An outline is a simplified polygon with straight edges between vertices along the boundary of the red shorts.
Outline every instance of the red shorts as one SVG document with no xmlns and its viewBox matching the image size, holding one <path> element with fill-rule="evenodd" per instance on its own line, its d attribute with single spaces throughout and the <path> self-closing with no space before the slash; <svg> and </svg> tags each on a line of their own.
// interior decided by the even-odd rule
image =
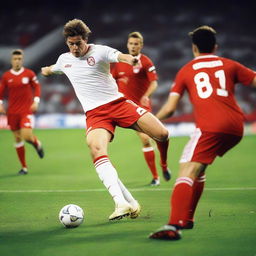
<svg viewBox="0 0 256 256">
<path fill-rule="evenodd" d="M 134 124 L 139 118 L 147 112 L 146 110 L 140 107 L 133 102 L 123 97 L 108 103 L 86 112 L 86 116 L 87 134 L 92 130 L 98 128 L 102 128 L 107 130 L 114 135 L 115 127 L 118 126 L 127 128 Z"/>
<path fill-rule="evenodd" d="M 195 132 L 191 136 L 190 141 L 186 145 L 181 156 L 180 163 L 191 162 L 198 162 L 204 164 L 211 164 L 217 156 L 222 156 L 229 150 L 239 143 L 243 136 L 232 135 L 232 134 L 219 133 L 207 132 L 202 132 L 198 127 Z"/>
<path fill-rule="evenodd" d="M 8 114 L 7 116 L 8 124 L 10 127 L 10 128 L 12 131 L 19 130 L 22 128 L 32 128 L 33 126 L 33 115 L 31 114 Z"/>
</svg>

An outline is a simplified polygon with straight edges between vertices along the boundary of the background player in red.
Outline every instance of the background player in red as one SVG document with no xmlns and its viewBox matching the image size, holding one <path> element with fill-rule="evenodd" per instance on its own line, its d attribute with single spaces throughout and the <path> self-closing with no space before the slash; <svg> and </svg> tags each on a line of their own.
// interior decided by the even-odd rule
<svg viewBox="0 0 256 256">
<path fill-rule="evenodd" d="M 194 107 L 196 129 L 190 140 L 185 147 L 180 160 L 180 168 L 178 177 L 175 184 L 171 199 L 171 212 L 168 224 L 151 234 L 149 238 L 159 239 L 176 240 L 181 238 L 181 229 L 192 229 L 194 224 L 194 213 L 198 202 L 203 191 L 205 180 L 205 171 L 208 165 L 212 163 L 217 156 L 222 156 L 229 150 L 239 143 L 243 135 L 243 124 L 244 116 L 234 97 L 234 85 L 237 83 L 256 86 L 256 73 L 237 62 L 229 59 L 216 56 L 214 53 L 217 48 L 215 35 L 216 33 L 214 29 L 208 26 L 202 26 L 189 33 L 192 39 L 192 50 L 195 58 L 184 66 L 177 75 L 167 102 L 157 114 L 158 118 L 163 119 L 172 115 L 176 108 L 177 104 L 185 91 L 189 94 L 190 100 Z"/>
<path fill-rule="evenodd" d="M 44 152 L 41 143 L 33 133 L 32 130 L 32 113 L 37 110 L 40 99 L 40 85 L 35 74 L 32 70 L 23 67 L 24 54 L 22 50 L 17 49 L 12 52 L 11 61 L 12 68 L 4 73 L 1 80 L 0 93 L 0 113 L 6 113 L 3 103 L 4 93 L 8 92 L 8 108 L 7 115 L 8 123 L 15 139 L 15 146 L 18 157 L 22 167 L 18 174 L 26 174 L 28 173 L 25 154 L 24 140 L 34 146 L 40 158 L 44 158 Z"/>
<path fill-rule="evenodd" d="M 149 111 L 152 111 L 150 98 L 153 93 L 156 89 L 158 85 L 157 82 L 158 77 L 153 63 L 148 57 L 141 53 L 143 46 L 143 37 L 140 32 L 133 32 L 128 35 L 127 47 L 130 54 L 138 59 L 138 62 L 136 66 L 133 66 L 126 63 L 113 63 L 111 66 L 111 70 L 112 76 L 116 79 L 119 89 L 126 97 Z M 144 154 L 144 157 L 151 172 L 153 177 L 152 181 L 150 184 L 154 186 L 160 185 L 160 181 L 157 170 L 155 162 L 155 156 L 154 149 L 152 145 L 151 138 L 146 134 L 141 132 L 137 132 L 137 133 L 141 140 L 143 146 L 142 150 Z M 160 152 L 161 164 L 162 169 L 165 180 L 170 180 L 171 176 L 170 172 L 167 166 L 167 156 L 166 154 L 168 146 L 169 140 L 165 144 L 161 143 L 157 143 L 158 148 Z"/>
</svg>

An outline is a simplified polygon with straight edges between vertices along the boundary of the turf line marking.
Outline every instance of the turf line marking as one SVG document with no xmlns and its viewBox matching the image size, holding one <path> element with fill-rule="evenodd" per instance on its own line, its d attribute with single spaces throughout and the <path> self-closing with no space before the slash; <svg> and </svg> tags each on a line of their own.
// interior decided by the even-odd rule
<svg viewBox="0 0 256 256">
<path fill-rule="evenodd" d="M 72 193 L 95 192 L 104 192 L 107 190 L 103 188 L 101 189 L 93 189 L 73 190 L 0 190 L 0 193 Z M 256 187 L 232 187 L 228 188 L 205 188 L 206 191 L 248 191 L 252 190 L 252 191 L 256 190 Z M 152 192 L 163 191 L 170 191 L 173 189 L 171 188 L 137 188 L 132 189 L 128 189 L 133 192 L 142 191 L 148 191 Z"/>
</svg>

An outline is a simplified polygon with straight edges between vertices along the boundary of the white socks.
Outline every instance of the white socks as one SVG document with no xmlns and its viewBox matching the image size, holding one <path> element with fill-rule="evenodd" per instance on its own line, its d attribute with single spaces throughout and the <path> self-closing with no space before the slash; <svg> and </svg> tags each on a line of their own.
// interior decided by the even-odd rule
<svg viewBox="0 0 256 256">
<path fill-rule="evenodd" d="M 112 197 L 116 205 L 123 205 L 128 203 L 125 198 L 123 193 L 123 189 L 121 189 L 118 177 L 118 175 L 115 169 L 109 160 L 107 156 L 102 156 L 96 159 L 95 159 L 94 163 L 96 170 L 96 171 L 100 179 L 108 190 Z M 123 186 L 126 191 L 126 193 L 128 198 L 132 198 L 132 197 L 129 191 Z"/>
<path fill-rule="evenodd" d="M 122 191 L 123 195 L 127 202 L 129 202 L 133 208 L 137 208 L 138 204 L 138 203 L 131 194 L 121 181 L 122 180 L 118 179 L 118 183 Z"/>
</svg>

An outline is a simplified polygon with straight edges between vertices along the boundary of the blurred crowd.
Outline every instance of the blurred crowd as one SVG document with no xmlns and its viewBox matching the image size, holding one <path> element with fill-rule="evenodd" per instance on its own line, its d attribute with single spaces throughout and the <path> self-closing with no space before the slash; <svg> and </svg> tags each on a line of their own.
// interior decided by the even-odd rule
<svg viewBox="0 0 256 256">
<path fill-rule="evenodd" d="M 250 7 L 250 1 L 239 2 L 235 1 L 209 2 L 206 6 L 205 2 L 196 2 L 180 0 L 176 2 L 162 1 L 155 2 L 139 1 L 129 1 L 125 5 L 116 0 L 110 1 L 89 0 L 68 2 L 64 0 L 60 3 L 46 0 L 42 2 L 30 1 L 18 2 L 14 8 L 7 3 L 0 11 L 0 28 L 4 36 L 0 37 L 0 52 L 9 47 L 27 49 L 55 29 L 61 27 L 70 19 L 79 18 L 85 21 L 92 31 L 90 43 L 106 44 L 127 53 L 126 46 L 127 34 L 133 31 L 140 31 L 144 37 L 144 53 L 150 57 L 155 64 L 159 79 L 159 87 L 153 97 L 153 111 L 157 111 L 167 98 L 170 87 L 179 68 L 192 58 L 190 41 L 186 33 L 201 25 L 206 24 L 212 26 L 217 30 L 220 46 L 218 55 L 236 60 L 256 71 L 256 56 L 253 51 L 256 44 L 256 36 L 250 28 L 254 17 L 253 8 Z M 31 66 L 27 66 L 36 72 L 42 85 L 42 95 L 39 113 L 82 113 L 82 109 L 67 78 L 63 76 L 48 78 L 43 78 L 40 74 L 40 67 L 55 63 L 57 56 L 67 50 L 63 42 L 57 47 L 53 47 L 48 54 L 40 58 Z M 256 95 L 253 89 L 238 85 L 236 95 L 240 105 L 246 115 L 247 120 L 251 121 L 256 120 Z M 172 119 L 173 122 L 183 120 L 192 121 L 192 110 L 187 97 L 184 97 L 176 114 Z M 0 75 L 10 67 L 9 63 L 0 59 Z M 52 45 L 45 45 L 46 48 Z"/>
</svg>

